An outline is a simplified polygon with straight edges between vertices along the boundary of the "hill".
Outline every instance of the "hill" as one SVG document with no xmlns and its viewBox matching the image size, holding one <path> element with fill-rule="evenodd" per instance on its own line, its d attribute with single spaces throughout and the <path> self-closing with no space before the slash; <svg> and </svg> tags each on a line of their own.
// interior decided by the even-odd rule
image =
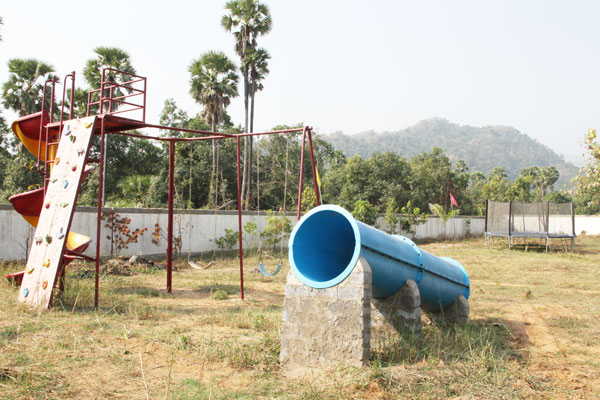
<svg viewBox="0 0 600 400">
<path fill-rule="evenodd" d="M 423 152 L 429 152 L 434 147 L 441 147 L 453 163 L 461 159 L 465 160 L 471 172 L 479 171 L 487 175 L 495 167 L 499 166 L 505 169 L 511 179 L 517 177 L 522 169 L 533 166 L 556 166 L 560 173 L 560 177 L 556 187 L 564 187 L 576 175 L 578 168 L 548 147 L 511 127 L 505 126 L 497 126 L 475 127 L 456 124 L 442 118 L 430 118 L 400 131 L 379 133 L 372 131 L 365 132 L 354 135 L 346 135 L 342 133 L 334 133 L 327 136 L 328 140 L 348 157 L 357 154 L 363 157 L 367 157 L 376 152 L 393 151 L 407 158 Z"/>
</svg>

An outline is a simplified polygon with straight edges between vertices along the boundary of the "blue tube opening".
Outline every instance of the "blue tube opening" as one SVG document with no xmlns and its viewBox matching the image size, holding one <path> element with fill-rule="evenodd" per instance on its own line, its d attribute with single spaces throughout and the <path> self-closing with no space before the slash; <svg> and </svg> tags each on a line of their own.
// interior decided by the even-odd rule
<svg viewBox="0 0 600 400">
<path fill-rule="evenodd" d="M 303 219 L 297 224 L 290 238 L 291 248 L 289 254 L 290 264 L 295 274 L 303 283 L 315 288 L 326 288 L 339 284 L 350 274 L 360 254 L 360 236 L 355 222 L 351 215 L 345 210 L 336 206 L 321 206 L 305 215 Z"/>
</svg>

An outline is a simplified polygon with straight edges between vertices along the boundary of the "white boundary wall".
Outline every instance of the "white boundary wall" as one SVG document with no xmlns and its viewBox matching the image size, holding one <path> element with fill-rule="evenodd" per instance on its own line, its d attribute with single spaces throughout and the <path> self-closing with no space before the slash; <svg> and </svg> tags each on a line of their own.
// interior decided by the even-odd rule
<svg viewBox="0 0 600 400">
<path fill-rule="evenodd" d="M 174 224 L 174 234 L 182 237 L 182 254 L 214 251 L 217 246 L 212 239 L 224 236 L 226 228 L 237 232 L 237 211 L 188 210 L 180 211 L 176 210 Z M 159 246 L 152 243 L 152 232 L 157 221 L 164 232 L 167 228 L 167 211 L 163 209 L 150 209 L 114 208 L 121 217 L 127 217 L 131 219 L 129 227 L 132 231 L 137 228 L 149 229 L 139 238 L 138 243 L 131 243 L 128 248 L 121 251 L 121 255 L 164 255 L 166 251 L 166 240 L 161 238 Z M 25 260 L 34 231 L 23 218 L 14 211 L 10 205 L 0 205 L 0 260 Z M 485 221 L 484 217 L 457 216 L 448 221 L 446 227 L 438 217 L 429 217 L 426 223 L 416 227 L 416 238 L 421 239 L 445 237 L 455 239 L 463 238 L 468 234 L 476 236 L 483 235 Z M 72 231 L 92 237 L 93 241 L 86 254 L 93 255 L 95 251 L 96 235 L 96 208 L 88 207 L 78 207 L 73 220 Z M 257 248 L 259 244 L 258 233 L 266 228 L 266 213 L 243 212 L 242 224 L 252 221 L 257 225 L 256 233 L 249 237 L 244 236 L 244 248 Z M 591 235 L 600 235 L 600 216 L 576 216 L 576 231 L 578 235 L 583 231 Z M 102 226 L 101 255 L 110 256 L 110 241 L 106 239 L 110 231 Z M 381 217 L 378 221 L 378 228 L 385 228 L 385 220 Z M 287 213 L 288 217 L 293 225 L 296 221 L 294 213 Z M 410 237 L 404 232 L 399 233 Z"/>
</svg>

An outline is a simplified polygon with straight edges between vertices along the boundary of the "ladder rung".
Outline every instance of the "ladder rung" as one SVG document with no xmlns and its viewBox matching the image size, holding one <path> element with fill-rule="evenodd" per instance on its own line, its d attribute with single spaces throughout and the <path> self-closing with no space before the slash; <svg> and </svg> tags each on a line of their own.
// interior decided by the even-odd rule
<svg viewBox="0 0 600 400">
<path fill-rule="evenodd" d="M 86 161 L 86 163 L 99 163 L 101 160 L 98 158 L 88 158 Z"/>
</svg>

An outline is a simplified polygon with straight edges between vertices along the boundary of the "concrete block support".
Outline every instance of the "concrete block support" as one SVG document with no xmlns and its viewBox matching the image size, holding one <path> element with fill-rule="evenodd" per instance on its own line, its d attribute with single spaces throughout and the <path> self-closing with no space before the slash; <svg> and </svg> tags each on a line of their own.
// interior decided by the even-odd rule
<svg viewBox="0 0 600 400">
<path fill-rule="evenodd" d="M 314 367 L 332 367 L 338 365 L 355 366 L 359 367 L 368 364 L 372 348 L 386 344 L 400 332 L 405 332 L 420 335 L 422 331 L 422 320 L 421 299 L 417 285 L 414 281 L 409 280 L 393 295 L 384 299 L 372 299 L 372 274 L 370 266 L 361 256 L 351 274 L 337 286 L 324 289 L 315 289 L 303 284 L 291 271 L 288 273 L 283 308 L 280 361 L 283 368 Z M 461 323 L 468 321 L 469 309 L 468 301 L 460 295 L 451 307 L 441 314 L 432 314 L 433 317 L 446 319 L 450 322 Z"/>
<path fill-rule="evenodd" d="M 453 305 L 444 311 L 444 317 L 447 321 L 452 323 L 463 324 L 468 322 L 470 309 L 468 301 L 462 295 L 457 297 Z"/>
<path fill-rule="evenodd" d="M 393 337 L 400 332 L 406 332 L 420 335 L 422 331 L 421 308 L 421 300 L 417 284 L 412 280 L 407 280 L 405 284 L 395 294 L 384 299 L 372 299 L 371 314 L 372 318 L 371 335 L 371 345 L 374 347 L 384 343 L 388 339 Z"/>
<path fill-rule="evenodd" d="M 316 367 L 333 366 L 340 364 L 360 367 L 368 363 L 370 355 L 371 299 L 371 269 L 365 259 L 360 257 L 352 273 L 339 285 L 325 289 L 315 289 L 301 283 L 291 271 L 288 274 L 283 309 L 283 318 L 281 332 L 281 343 L 280 362 L 285 367 Z"/>
</svg>

